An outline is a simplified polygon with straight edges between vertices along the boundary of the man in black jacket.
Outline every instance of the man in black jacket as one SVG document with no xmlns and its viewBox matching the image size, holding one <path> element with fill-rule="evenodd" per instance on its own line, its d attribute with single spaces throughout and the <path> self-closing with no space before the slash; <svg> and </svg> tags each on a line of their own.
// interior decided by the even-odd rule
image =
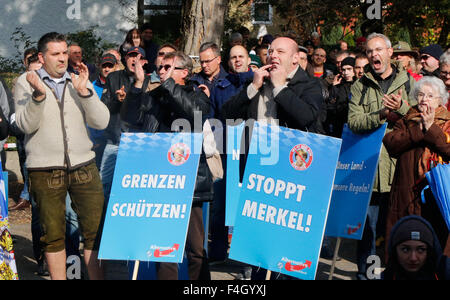
<svg viewBox="0 0 450 300">
<path fill-rule="evenodd" d="M 280 126 L 311 132 L 323 132 L 319 117 L 323 109 L 323 98 L 320 85 L 317 79 L 310 78 L 298 64 L 298 45 L 294 40 L 281 36 L 273 41 L 269 50 L 268 65 L 262 67 L 254 72 L 253 82 L 222 106 L 222 119 L 235 119 L 266 121 L 278 120 Z M 242 157 L 240 174 L 242 179 L 246 157 Z M 250 132 L 246 132 L 247 139 L 250 137 Z M 246 143 L 246 151 L 249 145 Z"/>
<path fill-rule="evenodd" d="M 186 130 L 188 126 L 196 132 L 202 132 L 203 126 L 195 127 L 196 119 L 201 117 L 201 126 L 208 117 L 211 105 L 210 101 L 205 93 L 191 84 L 187 80 L 191 74 L 193 66 L 190 58 L 181 52 L 166 53 L 159 69 L 159 75 L 161 79 L 161 85 L 149 92 L 143 93 L 126 104 L 126 110 L 131 111 L 139 110 L 140 115 L 134 125 L 140 132 L 162 132 L 181 131 L 181 127 L 177 128 L 175 121 L 184 120 L 178 124 L 183 125 L 190 124 L 182 129 Z M 190 280 L 209 280 L 210 276 L 204 242 L 204 231 L 202 213 L 203 202 L 212 200 L 212 176 L 203 153 L 200 159 L 197 176 L 186 243 L 186 250 L 189 263 L 188 271 Z M 157 275 L 158 279 L 174 280 L 178 279 L 178 266 L 174 263 L 157 263 Z M 138 61 L 137 69 L 143 68 Z M 134 122 L 130 114 L 130 123 Z M 139 81 L 134 85 L 138 88 Z"/>
<path fill-rule="evenodd" d="M 140 70 L 136 70 L 136 65 L 138 61 L 143 65 L 146 63 L 145 56 L 145 51 L 139 47 L 134 47 L 129 50 L 125 58 L 126 62 L 126 69 L 110 73 L 107 78 L 101 99 L 107 106 L 110 112 L 110 120 L 108 126 L 105 130 L 104 135 L 106 139 L 106 144 L 103 155 L 100 170 L 105 196 L 105 202 L 107 203 L 111 189 L 116 159 L 118 151 L 121 133 L 130 131 L 130 124 L 124 121 L 123 115 L 127 114 L 129 115 L 133 113 L 125 110 L 123 104 L 128 102 L 130 98 L 137 94 L 140 94 L 142 89 L 145 90 L 149 82 L 149 77 L 139 73 Z M 142 77 L 142 81 L 139 88 L 135 87 L 134 83 L 139 82 L 138 77 Z M 134 117 L 137 118 L 136 111 Z"/>
<path fill-rule="evenodd" d="M 226 102 L 222 107 L 222 119 L 236 119 L 264 121 L 271 122 L 276 119 L 280 126 L 311 132 L 323 132 L 319 117 L 323 109 L 323 98 L 320 84 L 316 78 L 310 78 L 303 69 L 299 67 L 298 43 L 289 38 L 281 37 L 276 39 L 271 43 L 267 65 L 255 71 L 253 81 L 238 94 Z M 243 136 L 245 151 L 241 151 L 240 164 L 240 182 L 242 182 L 251 137 L 252 123 L 245 127 Z M 252 273 L 252 279 L 265 279 L 260 277 L 263 272 Z"/>
</svg>

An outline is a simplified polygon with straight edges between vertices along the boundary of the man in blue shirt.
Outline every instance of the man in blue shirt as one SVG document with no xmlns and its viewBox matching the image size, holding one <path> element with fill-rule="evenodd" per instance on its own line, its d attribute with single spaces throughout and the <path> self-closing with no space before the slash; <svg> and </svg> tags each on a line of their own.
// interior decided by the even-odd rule
<svg viewBox="0 0 450 300">
<path fill-rule="evenodd" d="M 209 96 L 211 92 L 217 84 L 223 80 L 228 74 L 221 65 L 222 60 L 219 47 L 215 44 L 210 42 L 206 42 L 200 46 L 199 54 L 202 71 L 194 75 L 191 79 L 192 82 L 204 91 Z"/>
</svg>

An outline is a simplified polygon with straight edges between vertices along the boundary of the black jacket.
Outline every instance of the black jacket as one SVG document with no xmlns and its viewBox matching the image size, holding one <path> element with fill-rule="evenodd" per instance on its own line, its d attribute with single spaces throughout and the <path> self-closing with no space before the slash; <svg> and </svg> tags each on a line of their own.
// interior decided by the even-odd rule
<svg viewBox="0 0 450 300">
<path fill-rule="evenodd" d="M 175 84 L 174 80 L 170 78 L 163 83 L 157 88 L 147 93 L 136 94 L 125 104 L 123 109 L 129 113 L 125 115 L 125 120 L 135 132 L 172 132 L 172 122 L 178 119 L 183 119 L 188 121 L 193 132 L 202 132 L 202 126 L 209 114 L 211 103 L 208 97 L 200 90 L 196 88 L 190 83 L 184 86 Z M 202 152 L 198 169 L 193 201 L 196 202 L 211 201 L 213 193 L 212 175 L 207 164 L 205 155 Z M 201 118 L 201 125 L 195 118 Z M 194 119 L 198 123 L 194 125 Z M 136 116 L 135 111 L 139 117 L 132 117 Z"/>
<path fill-rule="evenodd" d="M 110 120 L 104 134 L 108 144 L 119 145 L 121 133 L 124 132 L 134 131 L 126 121 L 128 119 L 123 115 L 130 114 L 125 108 L 128 101 L 140 94 L 142 90 L 146 90 L 150 80 L 150 78 L 146 76 L 142 89 L 137 89 L 133 86 L 134 82 L 134 77 L 130 75 L 126 69 L 110 73 L 107 78 L 101 99 L 101 100 L 108 108 L 110 112 Z M 124 101 L 120 103 L 115 92 L 123 86 L 127 95 Z"/>
<path fill-rule="evenodd" d="M 315 78 L 310 78 L 304 70 L 300 66 L 292 79 L 288 82 L 287 87 L 280 91 L 274 99 L 277 105 L 277 117 L 280 126 L 295 129 L 317 133 L 324 133 L 322 125 L 321 117 L 324 112 L 326 113 L 322 93 L 320 82 Z M 222 107 L 222 119 L 230 119 L 257 120 L 259 95 L 263 92 L 263 86 L 257 95 L 250 100 L 247 95 L 247 86 L 242 89 L 240 93 L 228 100 Z M 252 125 L 246 127 L 243 135 L 243 139 L 245 150 L 240 159 L 240 179 L 242 180 L 248 152 Z"/>
<path fill-rule="evenodd" d="M 288 82 L 288 86 L 279 93 L 274 99 L 277 104 L 277 117 L 279 120 L 279 125 L 290 128 L 304 131 L 317 132 L 321 131 L 321 123 L 317 122 L 319 114 L 323 108 L 323 98 L 320 85 L 317 79 L 308 77 L 305 71 L 299 67 L 293 78 Z M 247 86 L 241 92 L 232 98 L 222 106 L 222 116 L 226 119 L 252 119 L 257 120 L 257 112 L 259 97 L 259 92 L 254 98 L 249 99 L 247 95 Z"/>
<path fill-rule="evenodd" d="M 401 227 L 404 222 L 408 220 L 415 219 L 426 225 L 432 233 L 433 237 L 433 245 L 428 245 L 427 261 L 420 271 L 418 271 L 414 278 L 407 274 L 400 265 L 397 259 L 396 250 L 395 244 L 394 246 L 392 239 L 389 240 L 388 249 L 389 257 L 389 261 L 385 269 L 381 275 L 381 279 L 386 280 L 412 280 L 410 279 L 419 280 L 450 280 L 450 259 L 443 254 L 441 246 L 434 230 L 430 223 L 420 216 L 415 215 L 411 215 L 405 217 L 398 221 L 394 227 L 392 228 L 390 236 L 394 236 L 396 231 Z"/>
<path fill-rule="evenodd" d="M 344 124 L 347 123 L 348 111 L 348 105 L 349 101 L 350 89 L 354 81 L 349 82 L 343 82 L 337 86 L 333 86 L 330 90 L 330 95 L 329 100 L 326 104 L 327 110 L 327 118 L 324 126 L 327 134 L 331 136 L 341 138 Z"/>
</svg>

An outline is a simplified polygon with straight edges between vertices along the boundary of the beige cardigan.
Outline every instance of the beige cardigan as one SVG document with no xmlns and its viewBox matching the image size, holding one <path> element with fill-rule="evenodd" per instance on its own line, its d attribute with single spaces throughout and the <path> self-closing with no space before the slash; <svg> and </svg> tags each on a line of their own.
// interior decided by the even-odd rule
<svg viewBox="0 0 450 300">
<path fill-rule="evenodd" d="M 92 150 L 93 143 L 91 142 L 86 124 L 95 129 L 104 129 L 109 123 L 109 111 L 96 94 L 92 85 L 89 81 L 87 87 L 91 93 L 87 98 L 79 95 L 73 86 L 71 81 L 67 81 L 65 85 L 61 104 L 57 99 L 51 88 L 42 81 L 46 89 L 46 97 L 41 103 L 32 99 L 33 90 L 26 79 L 26 72 L 18 78 L 15 88 L 14 96 L 16 120 L 17 127 L 25 133 L 26 166 L 30 170 L 67 169 L 73 170 L 92 162 L 95 158 L 95 154 Z"/>
</svg>

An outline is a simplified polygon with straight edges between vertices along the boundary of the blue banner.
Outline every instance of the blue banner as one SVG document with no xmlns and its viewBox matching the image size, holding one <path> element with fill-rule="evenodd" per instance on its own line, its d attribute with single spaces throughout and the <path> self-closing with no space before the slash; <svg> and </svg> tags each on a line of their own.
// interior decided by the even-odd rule
<svg viewBox="0 0 450 300">
<path fill-rule="evenodd" d="M 8 212 L 8 205 L 7 201 L 8 197 L 7 189 L 8 181 L 8 172 L 2 172 L 2 167 L 0 161 L 0 280 L 18 280 L 18 273 L 16 264 L 15 259 L 15 253 L 13 247 L 13 240 L 9 231 Z"/>
<path fill-rule="evenodd" d="M 274 271 L 303 279 L 314 279 L 316 273 L 329 205 L 341 140 L 329 137 L 276 126 L 268 126 L 256 122 L 253 130 L 250 153 L 257 154 L 248 156 L 236 217 L 230 253 L 230 258 Z"/>
<path fill-rule="evenodd" d="M 99 254 L 99 259 L 133 260 L 163 262 L 182 262 L 197 172 L 202 146 L 202 135 L 187 133 L 124 133 L 122 135 L 114 175 L 113 184 L 106 214 L 105 226 L 103 231 Z"/>
<path fill-rule="evenodd" d="M 225 226 L 234 226 L 235 217 L 241 188 L 240 177 L 240 171 L 239 167 L 240 163 L 240 156 L 241 150 L 240 150 L 242 135 L 245 126 L 244 122 L 236 126 L 227 126 L 227 147 L 226 145 L 227 154 L 226 195 L 226 199 Z"/>
<path fill-rule="evenodd" d="M 345 123 L 342 138 L 343 140 L 336 173 L 326 230 L 326 235 L 354 239 L 361 239 L 365 223 L 367 212 L 371 197 L 373 185 L 382 144 L 382 140 L 385 134 L 387 124 L 385 124 L 378 129 L 370 133 L 364 134 L 354 134 Z"/>
</svg>

